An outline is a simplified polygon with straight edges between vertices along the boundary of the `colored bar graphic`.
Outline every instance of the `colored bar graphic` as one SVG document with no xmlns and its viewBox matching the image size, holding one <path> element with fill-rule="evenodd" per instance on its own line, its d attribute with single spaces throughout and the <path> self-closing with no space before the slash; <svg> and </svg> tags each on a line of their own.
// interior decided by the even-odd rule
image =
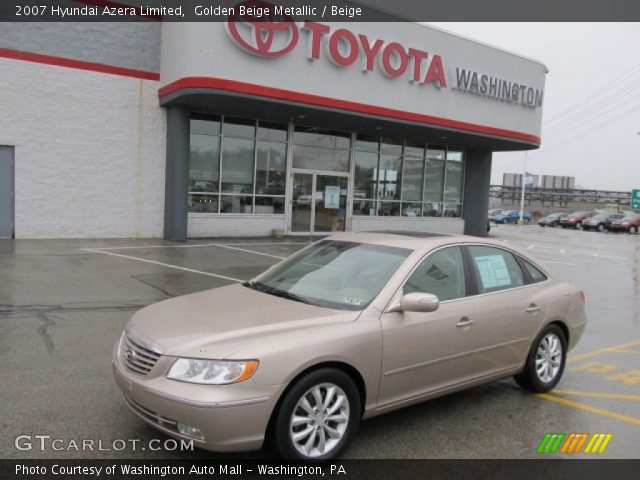
<svg viewBox="0 0 640 480">
<path fill-rule="evenodd" d="M 566 435 L 565 433 L 547 433 L 543 439 L 540 443 L 537 450 L 538 453 L 549 454 L 555 453 L 557 451 Z"/>
<path fill-rule="evenodd" d="M 612 438 L 612 433 L 597 433 L 593 434 L 585 433 L 547 433 L 538 446 L 537 453 L 542 454 L 552 454 L 556 453 L 565 454 L 575 454 L 584 453 L 599 454 L 604 452 Z"/>
<path fill-rule="evenodd" d="M 612 437 L 612 434 L 602 433 L 598 434 L 594 434 L 587 445 L 584 453 L 603 453 L 606 449 Z"/>
<path fill-rule="evenodd" d="M 589 435 L 588 433 L 572 433 L 568 435 L 568 436 L 561 449 L 559 453 L 576 454 L 580 452 Z"/>
</svg>

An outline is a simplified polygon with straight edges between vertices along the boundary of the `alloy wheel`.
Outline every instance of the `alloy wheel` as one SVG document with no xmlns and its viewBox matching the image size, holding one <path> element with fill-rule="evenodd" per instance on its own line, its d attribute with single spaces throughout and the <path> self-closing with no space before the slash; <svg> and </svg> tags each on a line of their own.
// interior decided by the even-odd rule
<svg viewBox="0 0 640 480">
<path fill-rule="evenodd" d="M 311 388 L 299 399 L 294 409 L 290 420 L 289 433 L 293 445 L 302 456 L 311 458 L 325 455 L 336 448 L 344 436 L 348 426 L 350 418 L 349 400 L 343 389 L 332 383 L 322 383 Z"/>
<path fill-rule="evenodd" d="M 559 372 L 562 364 L 562 356 L 563 354 L 561 341 L 555 333 L 549 333 L 543 337 L 538 346 L 535 363 L 536 372 L 540 380 L 545 383 L 550 383 L 555 379 Z"/>
</svg>

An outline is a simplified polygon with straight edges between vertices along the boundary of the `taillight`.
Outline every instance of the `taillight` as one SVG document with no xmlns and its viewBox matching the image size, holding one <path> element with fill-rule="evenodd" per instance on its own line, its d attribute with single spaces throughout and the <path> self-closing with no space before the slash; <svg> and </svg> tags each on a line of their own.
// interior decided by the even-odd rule
<svg viewBox="0 0 640 480">
<path fill-rule="evenodd" d="M 584 292 L 585 291 L 580 291 L 579 294 L 580 297 L 584 304 L 585 302 L 586 304 L 586 296 Z"/>
</svg>

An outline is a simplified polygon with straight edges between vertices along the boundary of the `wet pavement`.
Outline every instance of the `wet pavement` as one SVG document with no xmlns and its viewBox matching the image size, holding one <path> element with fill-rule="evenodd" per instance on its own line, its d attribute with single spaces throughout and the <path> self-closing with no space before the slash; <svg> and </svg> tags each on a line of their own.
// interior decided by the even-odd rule
<svg viewBox="0 0 640 480">
<path fill-rule="evenodd" d="M 293 237 L 279 241 L 271 238 L 194 240 L 182 245 L 158 240 L 0 240 L 0 380 L 2 395 L 0 406 L 0 457 L 7 458 L 216 458 L 210 451 L 180 452 L 165 448 L 155 452 L 145 447 L 152 438 L 162 443 L 169 438 L 143 423 L 126 408 L 111 375 L 110 350 L 130 316 L 141 307 L 163 299 L 248 279 L 307 244 L 309 239 Z M 581 343 L 571 352 L 563 380 L 550 395 L 534 395 L 523 391 L 510 379 L 488 384 L 365 421 L 344 458 L 536 458 L 536 448 L 546 433 L 612 433 L 611 440 L 601 458 L 639 458 L 640 420 L 640 236 L 505 225 L 491 229 L 494 238 L 525 249 L 586 291 L 589 324 Z M 13 443 L 18 435 L 50 435 L 62 450 L 40 449 L 18 450 Z M 78 451 L 70 440 L 94 439 L 94 450 Z M 264 458 L 269 452 L 260 451 L 242 457 Z M 127 440 L 127 447 L 120 451 L 119 439 Z M 134 451 L 130 439 L 141 440 Z M 593 459 L 593 455 L 582 453 L 576 457 Z"/>
</svg>

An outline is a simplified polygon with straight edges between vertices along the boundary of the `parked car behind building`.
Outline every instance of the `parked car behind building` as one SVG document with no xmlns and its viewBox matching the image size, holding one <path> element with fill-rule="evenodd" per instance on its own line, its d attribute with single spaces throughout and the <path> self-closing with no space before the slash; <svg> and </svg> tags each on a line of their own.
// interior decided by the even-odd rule
<svg viewBox="0 0 640 480">
<path fill-rule="evenodd" d="M 500 214 L 495 216 L 493 220 L 496 224 L 509 223 L 516 223 L 520 218 L 520 210 L 508 210 L 510 211 L 505 211 Z M 531 221 L 532 217 L 531 212 L 524 212 L 523 217 L 526 222 Z"/>
<path fill-rule="evenodd" d="M 640 225 L 640 214 L 631 214 L 633 215 L 626 216 L 620 219 L 612 221 L 610 229 L 612 231 L 626 231 L 632 234 L 636 234 Z"/>
<path fill-rule="evenodd" d="M 622 218 L 625 215 L 615 213 L 617 214 L 597 214 L 587 218 L 582 223 L 582 228 L 586 230 L 596 230 L 601 232 L 607 230 L 611 225 L 612 221 Z"/>
<path fill-rule="evenodd" d="M 567 215 L 560 218 L 560 226 L 564 228 L 574 228 L 578 230 L 582 229 L 582 224 L 584 220 L 588 218 L 595 213 L 591 211 L 578 211 Z"/>
<path fill-rule="evenodd" d="M 537 223 L 539 226 L 544 227 L 548 226 L 553 227 L 558 227 L 560 223 L 560 218 L 564 215 L 566 215 L 566 212 L 556 212 L 548 215 L 539 219 Z"/>
</svg>

